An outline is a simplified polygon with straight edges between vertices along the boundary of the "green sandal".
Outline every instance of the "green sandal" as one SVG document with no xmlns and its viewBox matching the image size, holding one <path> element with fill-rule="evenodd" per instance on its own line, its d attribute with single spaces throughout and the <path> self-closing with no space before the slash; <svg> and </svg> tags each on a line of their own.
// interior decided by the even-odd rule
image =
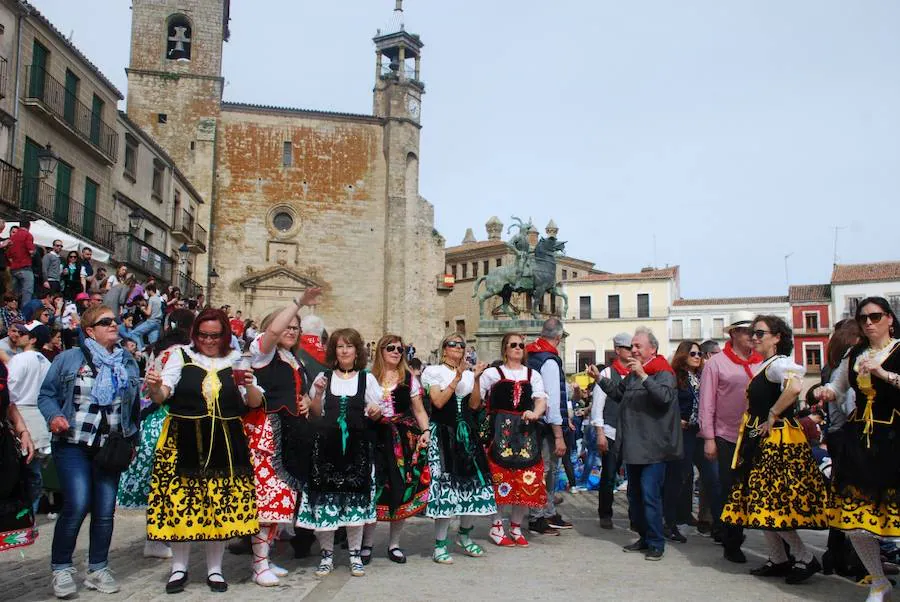
<svg viewBox="0 0 900 602">
<path fill-rule="evenodd" d="M 484 555 L 484 549 L 470 538 L 469 535 L 474 528 L 474 526 L 467 528 L 460 527 L 458 531 L 459 537 L 456 543 L 463 549 L 463 553 L 471 557 L 480 557 Z M 468 543 L 467 543 L 463 540 L 468 540 Z"/>
<path fill-rule="evenodd" d="M 442 540 L 435 540 L 435 545 L 433 555 L 433 561 L 440 564 L 452 564 L 453 560 L 449 552 L 449 547 L 450 543 L 448 539 Z"/>
</svg>

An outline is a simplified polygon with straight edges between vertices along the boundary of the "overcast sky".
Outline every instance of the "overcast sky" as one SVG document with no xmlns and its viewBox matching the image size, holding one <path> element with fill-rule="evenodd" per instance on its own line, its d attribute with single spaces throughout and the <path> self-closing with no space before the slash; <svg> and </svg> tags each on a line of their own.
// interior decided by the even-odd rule
<svg viewBox="0 0 900 602">
<path fill-rule="evenodd" d="M 484 223 L 493 213 L 509 224 L 509 216 L 532 217 L 540 229 L 553 217 L 570 254 L 608 271 L 635 271 L 646 265 L 680 265 L 683 297 L 785 294 L 785 255 L 791 284 L 828 282 L 831 271 L 835 227 L 839 226 L 838 255 L 841 263 L 900 259 L 896 228 L 900 185 L 900 2 L 893 0 L 507 0 L 405 1 L 405 27 L 423 38 L 423 77 L 427 87 L 422 109 L 421 194 L 435 205 L 436 226 L 451 244 L 459 244 L 468 226 L 485 239 Z M 231 41 L 225 45 L 226 100 L 371 114 L 375 59 L 371 37 L 390 20 L 394 0 L 231 0 Z M 124 92 L 130 33 L 130 0 L 32 0 Z"/>
</svg>

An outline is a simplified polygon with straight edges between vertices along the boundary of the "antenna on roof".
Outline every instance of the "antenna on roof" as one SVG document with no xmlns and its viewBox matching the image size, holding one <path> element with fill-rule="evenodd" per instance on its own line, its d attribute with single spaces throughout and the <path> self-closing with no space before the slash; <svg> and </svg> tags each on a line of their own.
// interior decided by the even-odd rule
<svg viewBox="0 0 900 602">
<path fill-rule="evenodd" d="M 846 226 L 834 226 L 834 238 L 833 261 L 833 265 L 838 265 L 838 232 L 843 229 L 846 229 Z"/>
</svg>

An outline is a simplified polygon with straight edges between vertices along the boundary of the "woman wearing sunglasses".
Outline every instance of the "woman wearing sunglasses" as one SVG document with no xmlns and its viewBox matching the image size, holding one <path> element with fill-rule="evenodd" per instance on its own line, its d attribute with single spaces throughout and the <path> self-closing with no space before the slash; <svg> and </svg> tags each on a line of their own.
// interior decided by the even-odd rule
<svg viewBox="0 0 900 602">
<path fill-rule="evenodd" d="M 429 419 L 423 404 L 421 386 L 407 366 L 405 347 L 400 336 L 388 334 L 382 337 L 375 347 L 373 373 L 380 383 L 385 411 L 376 433 L 376 480 L 378 491 L 376 511 L 378 521 L 390 522 L 390 536 L 387 554 L 391 561 L 401 564 L 406 562 L 405 552 L 400 548 L 400 535 L 407 519 L 424 511 L 428 496 L 430 477 L 426 451 L 430 440 Z M 363 564 L 370 563 L 376 522 L 365 526 L 362 549 Z"/>
<path fill-rule="evenodd" d="M 850 415 L 844 427 L 841 448 L 834 460 L 835 473 L 828 521 L 832 527 L 847 531 L 861 561 L 873 579 L 868 600 L 882 600 L 890 598 L 892 587 L 884 574 L 877 537 L 900 537 L 900 391 L 900 342 L 897 338 L 897 318 L 887 300 L 881 297 L 869 297 L 858 303 L 855 317 L 862 331 L 862 341 L 853 347 L 834 373 L 831 382 L 815 391 L 815 398 L 821 401 L 832 402 L 852 389 L 855 394 L 856 408 Z"/>
<path fill-rule="evenodd" d="M 448 533 L 451 518 L 460 516 L 460 524 L 457 542 L 467 556 L 478 557 L 484 555 L 484 549 L 470 538 L 476 516 L 490 516 L 497 513 L 490 471 L 483 448 L 478 439 L 474 413 L 481 405 L 481 396 L 477 381 L 487 366 L 481 362 L 471 372 L 464 360 L 466 345 L 463 335 L 455 333 L 446 337 L 441 343 L 441 364 L 427 367 L 422 373 L 422 381 L 427 390 L 432 405 L 428 459 L 432 478 L 425 515 L 435 519 L 436 539 L 432 560 L 443 565 L 452 563 Z"/>
<path fill-rule="evenodd" d="M 111 309 L 102 305 L 87 309 L 82 316 L 81 324 L 85 337 L 84 343 L 62 353 L 54 359 L 44 379 L 38 399 L 38 406 L 52 434 L 51 451 L 58 473 L 64 501 L 62 510 L 55 526 L 51 553 L 52 583 L 55 596 L 62 598 L 76 593 L 75 575 L 77 571 L 73 563 L 72 556 L 80 529 L 87 514 L 91 515 L 89 557 L 84 587 L 104 593 L 116 593 L 119 588 L 108 566 L 108 553 L 113 530 L 115 502 L 121 472 L 97 463 L 98 452 L 112 440 L 124 438 L 134 444 L 138 435 L 140 374 L 136 361 L 117 344 L 118 336 L 117 325 Z"/>
<path fill-rule="evenodd" d="M 784 577 L 787 584 L 800 583 L 822 569 L 821 565 L 799 536 L 796 529 L 824 529 L 827 523 L 825 515 L 826 492 L 823 477 L 815 463 L 805 433 L 794 415 L 805 369 L 793 362 L 790 356 L 793 348 L 792 331 L 782 319 L 775 316 L 766 315 L 756 317 L 751 327 L 751 340 L 755 350 L 765 359 L 747 387 L 748 410 L 744 417 L 734 458 L 735 480 L 722 512 L 722 522 L 764 531 L 770 557 L 762 567 L 751 570 L 751 574 L 762 577 Z M 795 561 L 791 561 L 786 553 L 784 543 L 788 544 Z"/>
<path fill-rule="evenodd" d="M 487 406 L 490 423 L 490 439 L 487 455 L 497 505 L 511 506 L 509 535 L 506 534 L 501 516 L 495 515 L 490 533 L 491 540 L 498 546 L 529 546 L 520 526 L 531 508 L 542 508 L 547 502 L 543 464 L 536 422 L 545 412 L 547 396 L 540 373 L 526 366 L 525 337 L 519 333 L 506 333 L 501 341 L 503 365 L 484 370 L 479 380 L 479 387 L 483 398 L 488 399 Z"/>
<path fill-rule="evenodd" d="M 280 524 L 293 524 L 298 491 L 308 476 L 309 437 L 307 431 L 308 400 L 304 395 L 301 368 L 294 354 L 300 340 L 300 322 L 298 314 L 301 307 L 315 305 L 321 291 L 317 288 L 311 288 L 289 306 L 271 313 L 262 320 L 262 332 L 249 345 L 250 361 L 260 387 L 265 391 L 264 405 L 245 414 L 243 421 L 253 463 L 260 531 L 251 537 L 253 582 L 264 587 L 278 586 L 280 577 L 287 576 L 289 571 L 270 562 L 269 555 Z"/>
<path fill-rule="evenodd" d="M 68 253 L 65 265 L 62 268 L 60 278 L 63 295 L 66 301 L 73 301 L 78 294 L 85 292 L 87 274 L 82 265 L 79 256 L 77 252 L 73 251 Z"/>
<path fill-rule="evenodd" d="M 214 592 L 225 592 L 228 587 L 222 572 L 222 561 L 226 540 L 259 532 L 255 492 L 250 454 L 240 418 L 250 408 L 260 407 L 264 395 L 256 385 L 252 370 L 246 370 L 242 378 L 231 368 L 241 355 L 230 348 L 231 334 L 227 315 L 220 310 L 209 308 L 199 314 L 191 327 L 191 345 L 174 347 L 160 373 L 151 367 L 144 378 L 150 397 L 156 404 L 166 404 L 169 412 L 163 424 L 153 464 L 147 514 L 148 539 L 171 542 L 173 557 L 172 571 L 166 586 L 166 593 L 181 593 L 187 584 L 190 541 L 206 541 L 207 586 Z"/>
</svg>

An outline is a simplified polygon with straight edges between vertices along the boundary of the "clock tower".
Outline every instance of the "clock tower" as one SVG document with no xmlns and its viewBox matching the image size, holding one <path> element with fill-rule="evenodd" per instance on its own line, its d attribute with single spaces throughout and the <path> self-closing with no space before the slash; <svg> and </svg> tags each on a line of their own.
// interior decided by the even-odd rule
<svg viewBox="0 0 900 602">
<path fill-rule="evenodd" d="M 424 93 L 424 84 L 421 79 L 421 50 L 424 45 L 418 35 L 407 32 L 404 23 L 403 0 L 396 0 L 396 6 L 391 21 L 383 33 L 380 29 L 374 40 L 376 51 L 376 78 L 374 94 L 374 114 L 378 117 L 409 120 L 415 125 L 419 124 L 421 109 L 421 100 Z"/>
</svg>

